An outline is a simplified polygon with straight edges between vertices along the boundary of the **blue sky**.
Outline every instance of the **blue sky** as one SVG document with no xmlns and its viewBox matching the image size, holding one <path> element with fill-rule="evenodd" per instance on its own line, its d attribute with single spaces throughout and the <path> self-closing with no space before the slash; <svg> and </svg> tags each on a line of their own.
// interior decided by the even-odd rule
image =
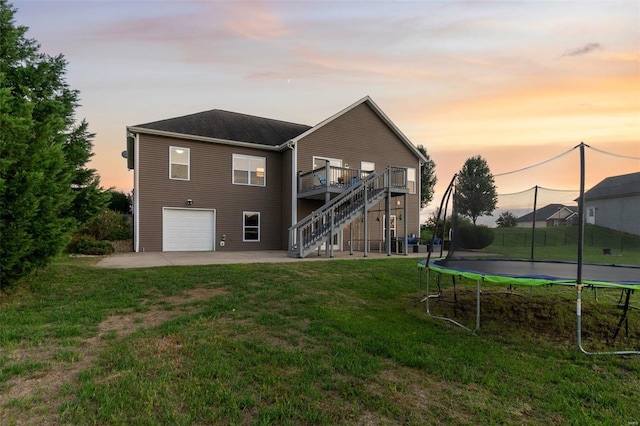
<svg viewBox="0 0 640 426">
<path fill-rule="evenodd" d="M 63 54 L 69 62 L 67 80 L 71 87 L 80 91 L 82 107 L 77 112 L 96 134 L 92 166 L 99 171 L 103 186 L 131 191 L 132 177 L 119 153 L 125 148 L 125 126 L 213 109 L 222 109 L 311 125 L 318 123 L 365 96 L 369 95 L 415 145 L 424 145 L 436 164 L 439 193 L 469 156 L 482 155 L 496 174 L 547 159 L 584 141 L 600 149 L 640 158 L 640 3 L 636 1 L 137 1 L 15 1 L 17 24 L 29 27 L 28 36 L 37 40 L 46 54 Z M 610 169 L 589 174 L 590 186 L 608 175 L 640 171 L 638 160 L 615 161 Z M 560 174 L 552 179 L 548 182 L 522 182 L 525 187 L 541 184 L 550 187 L 575 187 L 576 180 Z M 498 192 L 517 190 L 512 178 Z M 575 177 L 573 169 L 564 174 Z"/>
</svg>

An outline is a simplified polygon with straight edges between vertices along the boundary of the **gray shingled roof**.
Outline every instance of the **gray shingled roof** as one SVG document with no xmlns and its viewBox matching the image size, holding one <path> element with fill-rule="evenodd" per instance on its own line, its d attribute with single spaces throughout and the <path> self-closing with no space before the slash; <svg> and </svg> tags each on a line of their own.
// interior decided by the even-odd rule
<svg viewBox="0 0 640 426">
<path fill-rule="evenodd" d="M 590 200 L 606 198 L 614 198 L 636 194 L 640 194 L 640 172 L 639 172 L 616 176 L 606 178 L 585 193 L 585 200 Z"/>
<path fill-rule="evenodd" d="M 573 212 L 577 212 L 577 206 L 566 206 L 562 204 L 550 204 L 537 210 L 536 211 L 536 221 L 541 221 L 547 219 L 561 209 L 566 208 Z M 533 222 L 533 211 L 517 219 L 518 222 Z"/>
<path fill-rule="evenodd" d="M 214 109 L 212 110 L 164 120 L 141 124 L 134 127 L 156 130 L 188 135 L 192 135 L 233 141 L 253 143 L 272 146 L 280 145 L 308 130 L 311 126 L 270 119 L 243 114 Z"/>
</svg>

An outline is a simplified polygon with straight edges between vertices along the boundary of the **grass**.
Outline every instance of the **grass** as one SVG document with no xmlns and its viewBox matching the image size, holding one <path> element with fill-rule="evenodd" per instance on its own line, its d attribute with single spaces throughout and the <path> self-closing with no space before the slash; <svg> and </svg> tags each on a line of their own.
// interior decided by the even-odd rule
<svg viewBox="0 0 640 426">
<path fill-rule="evenodd" d="M 24 282 L 22 286 L 0 297 L 0 423 L 5 424 L 196 424 L 435 424 L 627 424 L 640 421 L 640 357 L 585 356 L 575 349 L 575 300 L 561 289 L 536 289 L 525 297 L 494 294 L 483 296 L 482 328 L 478 337 L 429 317 L 418 300 L 416 259 L 404 258 L 275 264 L 194 266 L 109 271 L 93 267 L 96 259 L 62 259 Z M 629 315 L 629 334 L 613 342 L 606 342 L 619 313 L 610 303 L 617 295 L 601 293 L 597 304 L 592 297 L 585 297 L 584 317 L 587 345 L 613 345 L 640 348 L 640 320 L 635 310 Z M 462 321 L 473 321 L 472 283 L 457 283 L 458 304 L 454 304 L 451 283 L 443 282 L 443 298 L 432 307 L 442 314 L 455 314 Z M 639 305 L 637 293 L 631 303 Z"/>
</svg>

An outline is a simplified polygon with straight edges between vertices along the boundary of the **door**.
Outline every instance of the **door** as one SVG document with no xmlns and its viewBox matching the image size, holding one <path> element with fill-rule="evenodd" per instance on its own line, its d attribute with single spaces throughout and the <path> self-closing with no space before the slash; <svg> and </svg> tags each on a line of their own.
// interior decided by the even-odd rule
<svg viewBox="0 0 640 426">
<path fill-rule="evenodd" d="M 596 208 L 594 207 L 588 207 L 587 212 L 586 224 L 595 224 L 595 214 Z"/>
<path fill-rule="evenodd" d="M 190 209 L 182 208 L 163 208 L 163 232 L 162 236 L 163 244 L 163 251 L 215 251 L 215 210 Z"/>
<path fill-rule="evenodd" d="M 342 177 L 342 160 L 333 158 L 318 156 L 313 156 L 313 169 L 317 169 L 325 166 L 327 161 L 329 162 L 330 170 L 329 175 L 326 179 L 328 185 L 335 185 L 339 183 L 338 179 Z M 333 236 L 333 250 L 342 250 L 342 245 L 343 241 L 342 232 L 339 232 Z M 321 250 L 326 250 L 326 243 L 322 243 Z"/>
</svg>

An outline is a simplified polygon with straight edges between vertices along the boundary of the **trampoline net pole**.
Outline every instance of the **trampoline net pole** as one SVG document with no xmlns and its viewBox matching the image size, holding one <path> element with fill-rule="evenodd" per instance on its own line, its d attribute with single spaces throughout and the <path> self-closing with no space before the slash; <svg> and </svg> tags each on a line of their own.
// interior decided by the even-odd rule
<svg viewBox="0 0 640 426">
<path fill-rule="evenodd" d="M 577 318 L 576 316 L 577 326 L 577 343 L 578 347 L 581 351 L 586 353 L 582 347 L 581 337 L 581 316 L 582 318 L 581 312 L 582 310 L 581 301 L 582 286 L 579 282 L 576 286 L 577 291 L 576 306 L 576 312 Z"/>
<path fill-rule="evenodd" d="M 431 315 L 430 311 L 429 302 L 429 297 L 430 277 L 430 270 L 427 270 L 426 285 L 426 292 L 425 296 L 426 306 L 426 310 L 429 315 Z"/>
<path fill-rule="evenodd" d="M 477 332 L 480 328 L 480 298 L 481 292 L 480 287 L 480 280 L 477 280 L 477 288 L 476 297 L 477 295 L 476 304 L 476 327 L 474 331 L 475 332 Z"/>
</svg>

